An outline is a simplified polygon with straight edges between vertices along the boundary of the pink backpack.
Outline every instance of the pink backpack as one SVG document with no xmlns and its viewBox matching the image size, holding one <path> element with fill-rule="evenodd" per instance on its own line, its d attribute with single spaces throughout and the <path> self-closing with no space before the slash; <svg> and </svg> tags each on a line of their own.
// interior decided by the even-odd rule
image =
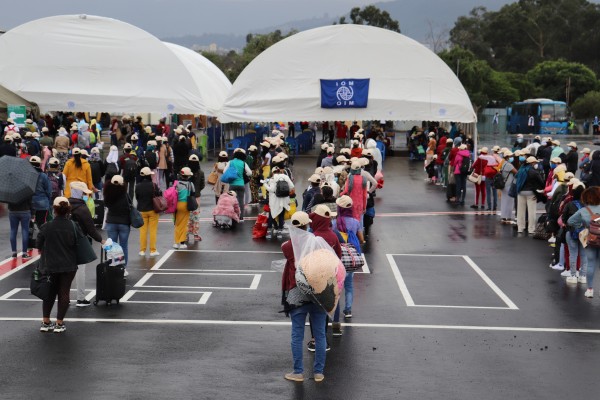
<svg viewBox="0 0 600 400">
<path fill-rule="evenodd" d="M 176 179 L 171 187 L 164 191 L 163 196 L 167 203 L 167 207 L 164 212 L 168 214 L 175 213 L 177 208 L 178 196 L 177 188 L 178 182 Z"/>
</svg>

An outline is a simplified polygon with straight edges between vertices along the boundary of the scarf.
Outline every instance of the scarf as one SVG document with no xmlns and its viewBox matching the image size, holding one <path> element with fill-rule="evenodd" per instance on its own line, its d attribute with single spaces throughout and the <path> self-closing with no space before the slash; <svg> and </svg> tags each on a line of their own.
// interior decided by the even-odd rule
<svg viewBox="0 0 600 400">
<path fill-rule="evenodd" d="M 528 176 L 529 171 L 532 167 L 529 165 L 523 165 L 519 170 L 517 173 L 516 178 L 516 185 L 517 193 L 521 193 L 520 192 L 523 187 Z"/>
</svg>

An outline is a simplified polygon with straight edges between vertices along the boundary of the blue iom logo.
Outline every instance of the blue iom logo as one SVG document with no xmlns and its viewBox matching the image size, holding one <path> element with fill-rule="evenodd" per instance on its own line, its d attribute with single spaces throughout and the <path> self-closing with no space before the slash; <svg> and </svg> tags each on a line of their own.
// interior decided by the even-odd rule
<svg viewBox="0 0 600 400">
<path fill-rule="evenodd" d="M 321 79 L 321 108 L 366 108 L 368 103 L 369 83 L 371 79 L 345 79 L 331 80 Z"/>
</svg>

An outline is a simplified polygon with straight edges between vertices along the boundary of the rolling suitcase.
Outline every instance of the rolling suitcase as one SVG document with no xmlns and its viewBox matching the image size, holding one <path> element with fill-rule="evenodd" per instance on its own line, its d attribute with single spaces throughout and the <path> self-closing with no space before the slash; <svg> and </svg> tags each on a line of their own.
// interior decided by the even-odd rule
<svg viewBox="0 0 600 400">
<path fill-rule="evenodd" d="M 124 296 L 126 288 L 126 279 L 124 275 L 125 269 L 124 264 L 122 264 L 111 266 L 111 260 L 103 260 L 105 251 L 101 250 L 101 255 L 100 264 L 97 265 L 96 270 L 96 299 L 93 304 L 96 305 L 101 301 L 105 301 L 107 306 L 111 304 L 114 299 L 118 305 L 120 300 Z"/>
<path fill-rule="evenodd" d="M 94 200 L 95 208 L 95 214 L 93 217 L 94 225 L 98 226 L 102 226 L 103 225 L 105 209 L 104 202 L 103 200 Z"/>
</svg>

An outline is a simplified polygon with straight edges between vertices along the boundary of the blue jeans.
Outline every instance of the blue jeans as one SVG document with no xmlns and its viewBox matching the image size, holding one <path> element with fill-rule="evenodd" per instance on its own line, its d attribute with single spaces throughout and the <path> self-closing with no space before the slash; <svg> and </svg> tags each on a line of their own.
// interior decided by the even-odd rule
<svg viewBox="0 0 600 400">
<path fill-rule="evenodd" d="M 490 209 L 497 209 L 498 198 L 498 194 L 496 189 L 493 186 L 493 179 L 486 178 L 485 182 L 486 190 L 486 194 L 487 208 Z M 492 197 L 493 195 L 493 205 L 491 205 Z"/>
<path fill-rule="evenodd" d="M 10 233 L 10 239 L 11 249 L 13 253 L 17 251 L 17 247 L 16 240 L 19 224 L 21 225 L 22 245 L 22 251 L 27 252 L 29 233 L 29 223 L 31 219 L 31 211 L 9 211 Z"/>
<path fill-rule="evenodd" d="M 588 288 L 593 288 L 593 284 L 594 274 L 600 260 L 600 248 L 592 248 L 589 246 L 584 250 L 587 258 L 587 282 Z"/>
<path fill-rule="evenodd" d="M 569 264 L 570 268 L 571 276 L 575 276 L 577 269 L 577 259 L 579 254 L 580 262 L 580 276 L 585 276 L 587 272 L 587 259 L 586 254 L 583 247 L 581 243 L 578 239 L 573 239 L 570 232 L 566 232 L 566 239 L 569 251 Z"/>
<path fill-rule="evenodd" d="M 345 298 L 345 302 L 344 311 L 351 311 L 353 302 L 353 278 L 354 272 L 347 272 L 344 283 Z M 333 322 L 339 322 L 339 317 L 340 307 L 339 302 L 334 313 L 334 317 Z"/>
<path fill-rule="evenodd" d="M 114 242 L 118 242 L 122 248 L 124 253 L 125 261 L 125 266 L 127 266 L 128 260 L 128 239 L 130 231 L 130 225 L 121 224 L 107 223 L 106 228 L 108 236 Z"/>
<path fill-rule="evenodd" d="M 456 201 L 462 203 L 464 203 L 466 194 L 466 190 L 467 174 L 455 174 L 456 192 Z"/>
<path fill-rule="evenodd" d="M 306 318 L 307 314 L 310 314 L 313 332 L 315 340 L 315 355 L 313 373 L 323 373 L 326 359 L 326 327 L 327 315 L 323 309 L 314 303 L 310 303 L 291 310 L 290 315 L 292 324 L 291 337 L 291 346 L 294 365 L 294 373 L 300 374 L 304 372 L 303 367 L 303 346 Z"/>
</svg>

